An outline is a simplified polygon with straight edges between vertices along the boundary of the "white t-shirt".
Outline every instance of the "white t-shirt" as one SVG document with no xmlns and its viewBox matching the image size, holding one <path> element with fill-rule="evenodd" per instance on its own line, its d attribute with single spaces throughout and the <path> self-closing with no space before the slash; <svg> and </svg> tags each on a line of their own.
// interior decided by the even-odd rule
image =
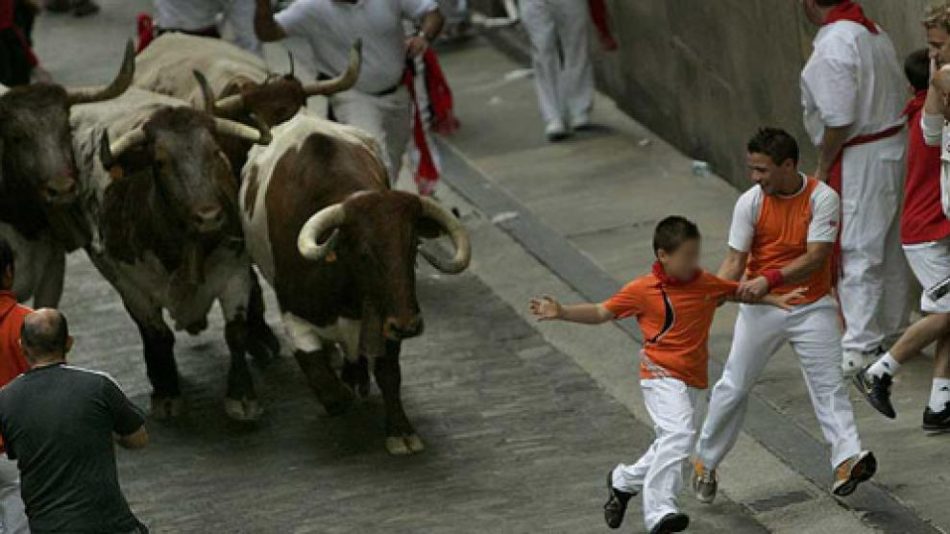
<svg viewBox="0 0 950 534">
<path fill-rule="evenodd" d="M 814 50 L 801 75 L 801 88 L 805 127 L 813 143 L 817 146 L 821 143 L 825 126 L 838 127 L 853 125 L 848 138 L 882 132 L 903 122 L 901 114 L 905 104 L 907 92 L 902 69 L 892 42 L 883 30 L 875 35 L 859 24 L 849 21 L 841 21 L 821 27 L 814 41 Z"/>
<path fill-rule="evenodd" d="M 812 191 L 810 202 L 811 206 L 811 217 L 808 228 L 807 243 L 835 242 L 837 238 L 840 214 L 840 202 L 837 193 L 825 183 L 819 183 Z M 750 252 L 754 239 L 763 201 L 765 195 L 761 187 L 756 185 L 740 196 L 735 206 L 728 241 L 729 247 L 740 252 Z M 800 191 L 791 197 L 804 194 L 808 183 L 806 178 Z"/>
<path fill-rule="evenodd" d="M 312 50 L 318 71 L 334 77 L 346 68 L 350 48 L 356 39 L 361 38 L 363 42 L 362 70 L 355 87 L 360 91 L 373 94 L 387 90 L 397 85 L 401 79 L 406 65 L 405 34 L 402 24 L 403 19 L 416 20 L 438 8 L 435 0 L 358 0 L 353 4 L 334 0 L 298 0 L 275 16 L 276 21 L 288 35 L 304 38 L 308 41 Z"/>
</svg>

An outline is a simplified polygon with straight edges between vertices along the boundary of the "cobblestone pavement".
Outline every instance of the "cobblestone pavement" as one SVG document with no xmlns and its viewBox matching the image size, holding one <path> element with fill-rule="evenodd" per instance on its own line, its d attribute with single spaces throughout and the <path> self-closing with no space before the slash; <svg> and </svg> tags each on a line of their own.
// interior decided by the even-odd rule
<svg viewBox="0 0 950 534">
<path fill-rule="evenodd" d="M 427 272 L 420 277 L 419 291 L 429 328 L 424 337 L 407 343 L 404 352 L 404 396 L 409 414 L 428 447 L 424 455 L 396 459 L 384 453 L 381 402 L 376 393 L 342 418 L 325 418 L 292 358 L 286 356 L 254 373 L 266 412 L 257 428 L 242 427 L 227 420 L 222 407 L 227 359 L 222 323 L 216 311 L 210 329 L 198 337 L 178 336 L 177 354 L 187 399 L 188 413 L 172 424 L 148 421 L 153 444 L 142 452 L 120 451 L 121 480 L 133 508 L 157 532 L 601 532 L 602 479 L 608 467 L 645 449 L 653 436 L 571 360 L 545 344 L 534 330 L 473 276 L 444 277 Z M 141 359 L 139 336 L 114 293 L 79 252 L 71 257 L 64 306 L 78 343 L 73 362 L 111 372 L 140 406 L 147 407 L 149 389 Z M 638 508 L 631 510 L 630 527 L 639 526 Z M 712 514 L 742 513 L 724 506 Z M 277 306 L 269 300 L 270 315 Z"/>
</svg>

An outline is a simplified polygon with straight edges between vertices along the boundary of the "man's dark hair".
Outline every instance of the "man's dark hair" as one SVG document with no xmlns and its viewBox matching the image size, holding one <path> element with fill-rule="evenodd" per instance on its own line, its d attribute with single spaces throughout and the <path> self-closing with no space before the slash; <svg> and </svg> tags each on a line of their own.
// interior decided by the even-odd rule
<svg viewBox="0 0 950 534">
<path fill-rule="evenodd" d="M 45 355 L 61 353 L 65 353 L 69 332 L 67 318 L 61 312 L 57 312 L 48 320 L 40 320 L 27 316 L 21 329 L 21 343 L 37 355 Z"/>
<path fill-rule="evenodd" d="M 0 237 L 0 277 L 6 272 L 8 268 L 12 269 L 14 266 L 14 253 L 12 248 L 6 239 Z"/>
<path fill-rule="evenodd" d="M 669 216 L 661 221 L 657 226 L 654 233 L 653 242 L 654 253 L 658 254 L 661 249 L 670 254 L 675 252 L 681 245 L 687 241 L 700 239 L 700 233 L 696 224 L 681 216 Z"/>
<path fill-rule="evenodd" d="M 763 154 L 768 155 L 775 165 L 780 165 L 790 159 L 797 164 L 799 160 L 799 148 L 795 138 L 782 129 L 765 127 L 759 129 L 755 135 L 750 139 L 747 145 L 747 151 L 751 154 Z"/>
<path fill-rule="evenodd" d="M 928 49 L 924 48 L 915 51 L 908 55 L 904 63 L 904 68 L 905 74 L 911 86 L 918 91 L 927 90 L 930 83 L 930 59 Z"/>
</svg>

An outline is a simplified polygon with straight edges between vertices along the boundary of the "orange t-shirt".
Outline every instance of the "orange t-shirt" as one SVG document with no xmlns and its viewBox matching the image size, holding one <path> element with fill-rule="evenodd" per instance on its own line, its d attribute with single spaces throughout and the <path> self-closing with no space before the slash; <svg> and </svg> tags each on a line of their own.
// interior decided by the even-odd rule
<svg viewBox="0 0 950 534">
<path fill-rule="evenodd" d="M 730 246 L 734 249 L 749 253 L 746 276 L 752 279 L 771 269 L 780 269 L 805 254 L 809 242 L 822 242 L 833 243 L 838 234 L 839 208 L 839 199 L 830 187 L 812 178 L 806 178 L 801 191 L 791 196 L 764 195 L 758 186 L 745 193 L 737 204 L 730 236 Z M 831 259 L 830 255 L 822 267 L 816 270 L 807 280 L 792 284 L 784 284 L 771 290 L 772 294 L 784 294 L 800 287 L 808 287 L 802 303 L 811 303 L 830 293 L 832 285 Z"/>
<path fill-rule="evenodd" d="M 15 378 L 29 369 L 19 343 L 21 329 L 24 319 L 32 310 L 19 304 L 11 291 L 0 291 L 0 387 L 4 386 Z M 0 451 L 3 451 L 2 437 L 0 437 Z"/>
<path fill-rule="evenodd" d="M 628 284 L 602 305 L 618 318 L 636 317 L 645 338 L 639 376 L 644 379 L 670 377 L 681 380 L 691 387 L 705 389 L 708 385 L 708 333 L 717 308 L 722 298 L 734 295 L 738 287 L 736 282 L 724 280 L 704 271 L 690 282 L 665 283 L 655 274 L 643 275 Z"/>
</svg>

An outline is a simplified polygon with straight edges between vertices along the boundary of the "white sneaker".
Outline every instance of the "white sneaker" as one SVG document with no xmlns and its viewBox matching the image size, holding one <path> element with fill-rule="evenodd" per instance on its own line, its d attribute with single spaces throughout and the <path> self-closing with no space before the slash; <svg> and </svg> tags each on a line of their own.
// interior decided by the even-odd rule
<svg viewBox="0 0 950 534">
<path fill-rule="evenodd" d="M 569 125 L 572 130 L 584 130 L 590 128 L 591 124 L 589 115 L 584 114 L 582 115 L 577 115 L 570 118 Z"/>
<path fill-rule="evenodd" d="M 570 136 L 569 132 L 562 121 L 556 120 L 548 123 L 545 128 L 545 134 L 549 142 L 554 142 L 560 141 Z"/>
</svg>

